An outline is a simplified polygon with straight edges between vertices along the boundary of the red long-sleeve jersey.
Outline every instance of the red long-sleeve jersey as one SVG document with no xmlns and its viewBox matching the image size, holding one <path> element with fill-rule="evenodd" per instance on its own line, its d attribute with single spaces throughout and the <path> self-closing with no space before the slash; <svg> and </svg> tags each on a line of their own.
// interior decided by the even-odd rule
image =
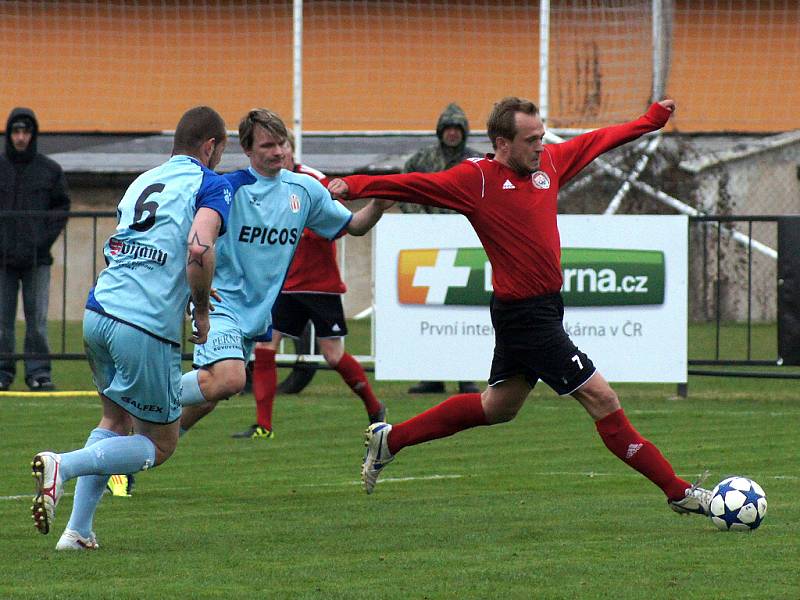
<svg viewBox="0 0 800 600">
<path fill-rule="evenodd" d="M 335 242 L 322 237 L 305 227 L 285 280 L 282 292 L 293 293 L 305 292 L 343 294 L 346 290 L 346 286 L 342 280 L 338 266 Z M 330 180 L 322 172 L 307 166 L 298 164 L 293 171 L 311 176 L 319 180 L 326 187 Z"/>
<path fill-rule="evenodd" d="M 355 175 L 344 178 L 351 198 L 376 197 L 448 208 L 463 214 L 471 223 L 483 245 L 492 267 L 494 293 L 501 300 L 516 300 L 555 293 L 561 289 L 562 283 L 560 236 L 557 226 L 557 195 L 561 186 L 602 153 L 665 126 L 671 112 L 655 102 L 644 115 L 635 121 L 604 128 L 580 135 L 564 143 L 546 145 L 541 155 L 539 170 L 524 177 L 496 161 L 490 153 L 484 158 L 469 159 L 448 170 L 435 173 L 414 173 L 380 176 Z"/>
</svg>

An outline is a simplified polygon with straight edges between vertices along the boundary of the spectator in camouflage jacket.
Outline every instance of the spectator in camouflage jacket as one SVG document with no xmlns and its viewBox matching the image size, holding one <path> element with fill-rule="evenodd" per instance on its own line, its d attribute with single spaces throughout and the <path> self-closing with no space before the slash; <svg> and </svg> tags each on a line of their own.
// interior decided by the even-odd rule
<svg viewBox="0 0 800 600">
<path fill-rule="evenodd" d="M 450 103 L 440 115 L 436 129 L 438 143 L 422 148 L 408 159 L 404 167 L 404 172 L 436 172 L 446 170 L 469 158 L 483 155 L 466 145 L 469 132 L 469 124 L 464 112 L 456 103 Z M 422 381 L 409 388 L 408 392 L 412 394 L 445 393 L 445 385 L 443 381 Z M 448 209 L 400 202 L 399 206 L 404 213 L 419 213 L 440 214 L 456 212 Z M 459 393 L 480 393 L 479 389 L 475 383 L 470 381 L 459 381 L 458 385 Z"/>
<path fill-rule="evenodd" d="M 456 103 L 451 103 L 444 110 L 439 117 L 436 129 L 438 143 L 420 149 L 406 161 L 403 172 L 421 172 L 428 173 L 446 170 L 458 164 L 468 158 L 482 156 L 482 154 L 467 146 L 467 140 L 469 133 L 469 126 L 467 118 L 463 110 Z M 399 203 L 400 209 L 405 213 L 451 213 L 455 211 L 441 208 L 407 203 Z"/>
</svg>

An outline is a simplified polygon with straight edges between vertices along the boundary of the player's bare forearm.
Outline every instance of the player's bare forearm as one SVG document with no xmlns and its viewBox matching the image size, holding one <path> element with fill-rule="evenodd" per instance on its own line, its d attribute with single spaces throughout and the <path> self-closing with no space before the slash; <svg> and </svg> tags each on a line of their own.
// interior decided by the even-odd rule
<svg viewBox="0 0 800 600">
<path fill-rule="evenodd" d="M 187 280 L 190 290 L 192 305 L 191 315 L 193 328 L 190 338 L 191 343 L 200 344 L 205 343 L 210 328 L 209 313 L 212 309 L 210 299 L 214 291 L 211 285 L 215 267 L 215 252 L 213 244 L 204 250 L 197 251 L 202 252 L 201 256 L 193 257 L 191 244 L 190 243 L 189 257 L 187 265 Z"/>
<path fill-rule="evenodd" d="M 390 200 L 378 200 L 376 199 L 371 201 L 364 207 L 355 213 L 347 227 L 347 232 L 352 235 L 357 236 L 361 236 L 367 233 L 378 221 L 381 217 L 384 211 L 391 207 L 395 203 Z"/>
<path fill-rule="evenodd" d="M 186 273 L 192 299 L 196 314 L 207 314 L 210 309 L 211 284 L 215 267 L 215 250 L 214 246 L 221 222 L 218 212 L 202 207 L 196 214 L 187 242 L 188 249 Z"/>
<path fill-rule="evenodd" d="M 213 245 L 206 253 L 203 258 L 202 262 L 194 262 L 190 257 L 187 267 L 187 281 L 189 285 L 191 297 L 196 312 L 203 312 L 208 313 L 210 309 L 210 299 L 212 295 L 212 289 L 211 285 L 215 266 L 215 255 Z"/>
</svg>

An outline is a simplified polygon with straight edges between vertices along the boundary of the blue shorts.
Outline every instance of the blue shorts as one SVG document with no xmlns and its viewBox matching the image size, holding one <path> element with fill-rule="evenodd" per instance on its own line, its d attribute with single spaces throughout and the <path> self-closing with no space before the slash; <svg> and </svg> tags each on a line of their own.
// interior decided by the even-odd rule
<svg viewBox="0 0 800 600">
<path fill-rule="evenodd" d="M 229 314 L 213 312 L 210 315 L 210 329 L 208 338 L 205 344 L 195 346 L 193 357 L 194 366 L 200 368 L 209 366 L 220 361 L 233 359 L 247 361 L 257 340 L 252 338 L 244 337 L 237 320 Z"/>
<path fill-rule="evenodd" d="M 173 423 L 181 416 L 180 396 L 181 392 L 181 353 L 179 347 L 156 338 L 132 326 L 87 309 L 84 314 L 83 329 L 85 350 L 92 370 L 94 383 L 99 392 L 110 399 L 136 418 L 144 421 L 161 424 Z"/>
</svg>

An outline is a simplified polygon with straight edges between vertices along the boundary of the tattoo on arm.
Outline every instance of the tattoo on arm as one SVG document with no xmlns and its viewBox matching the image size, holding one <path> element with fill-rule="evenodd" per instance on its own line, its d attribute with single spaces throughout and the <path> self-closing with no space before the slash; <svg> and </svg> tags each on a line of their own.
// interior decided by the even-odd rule
<svg viewBox="0 0 800 600">
<path fill-rule="evenodd" d="M 196 231 L 189 245 L 189 253 L 188 264 L 196 264 L 201 267 L 203 266 L 203 255 L 210 249 L 211 245 L 202 244 Z"/>
</svg>

